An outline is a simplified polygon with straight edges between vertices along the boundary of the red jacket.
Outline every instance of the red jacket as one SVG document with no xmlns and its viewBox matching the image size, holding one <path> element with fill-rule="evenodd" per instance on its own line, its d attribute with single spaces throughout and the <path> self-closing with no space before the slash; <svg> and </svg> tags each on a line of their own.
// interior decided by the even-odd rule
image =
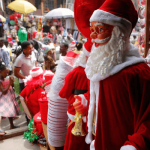
<svg viewBox="0 0 150 150">
<path fill-rule="evenodd" d="M 121 146 L 126 145 L 133 145 L 138 150 L 150 150 L 150 70 L 146 63 L 139 63 L 139 64 L 127 67 L 118 73 L 107 78 L 99 82 L 100 86 L 99 91 L 98 114 L 96 115 L 98 116 L 96 133 L 95 144 L 95 150 L 120 150 Z"/>
<path fill-rule="evenodd" d="M 73 104 L 75 101 L 74 95 L 73 92 L 74 89 L 84 90 L 88 90 L 89 88 L 88 84 L 88 80 L 84 71 L 84 68 L 79 66 L 80 67 L 78 67 L 74 69 L 69 73 L 67 75 L 65 79 L 65 83 L 63 87 L 59 93 L 59 95 L 61 98 L 65 98 L 67 99 L 69 104 L 68 109 L 68 113 L 72 115 L 75 115 L 75 110 L 73 106 Z"/>
</svg>

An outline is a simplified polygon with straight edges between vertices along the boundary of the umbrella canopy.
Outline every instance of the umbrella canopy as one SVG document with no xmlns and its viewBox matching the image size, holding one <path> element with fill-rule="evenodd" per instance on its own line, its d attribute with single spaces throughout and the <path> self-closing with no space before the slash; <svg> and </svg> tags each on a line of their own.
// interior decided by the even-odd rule
<svg viewBox="0 0 150 150">
<path fill-rule="evenodd" d="M 7 20 L 2 16 L 0 14 L 0 20 L 1 22 L 5 22 Z"/>
<path fill-rule="evenodd" d="M 74 18 L 74 12 L 71 10 L 67 8 L 58 8 L 54 9 L 47 13 L 45 16 L 46 19 L 59 18 Z"/>
<path fill-rule="evenodd" d="M 37 10 L 36 7 L 29 2 L 24 0 L 16 0 L 14 1 L 10 3 L 9 2 L 8 8 L 10 8 L 10 9 L 20 13 L 27 14 L 33 12 Z"/>
</svg>

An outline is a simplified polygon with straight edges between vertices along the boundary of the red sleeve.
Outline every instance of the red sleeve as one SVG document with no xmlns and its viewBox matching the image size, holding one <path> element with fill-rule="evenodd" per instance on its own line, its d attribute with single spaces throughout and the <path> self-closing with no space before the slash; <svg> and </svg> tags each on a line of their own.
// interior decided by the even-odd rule
<svg viewBox="0 0 150 150">
<path fill-rule="evenodd" d="M 150 91 L 149 93 L 150 87 L 150 73 L 149 68 L 139 74 L 139 76 L 135 77 L 132 82 L 134 86 L 132 86 L 130 87 L 131 93 L 135 92 L 134 93 L 131 98 L 130 103 L 131 101 L 131 107 L 133 111 L 134 115 L 134 134 L 132 135 L 128 135 L 128 141 L 125 142 L 125 145 L 133 145 L 138 150 L 149 150 L 150 148 Z"/>
</svg>

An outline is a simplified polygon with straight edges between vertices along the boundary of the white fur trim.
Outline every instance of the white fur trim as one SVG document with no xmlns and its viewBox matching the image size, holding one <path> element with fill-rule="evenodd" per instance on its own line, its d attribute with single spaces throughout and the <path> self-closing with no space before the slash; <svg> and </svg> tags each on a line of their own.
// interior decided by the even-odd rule
<svg viewBox="0 0 150 150">
<path fill-rule="evenodd" d="M 86 109 L 87 105 L 87 101 L 84 95 L 83 94 L 79 94 L 81 95 L 77 95 L 81 97 L 81 103 Z M 67 114 L 70 120 L 74 121 L 74 119 L 75 115 L 73 115 L 68 112 L 67 113 Z M 86 116 L 82 117 L 83 121 L 84 122 L 86 123 Z M 77 100 L 78 99 L 74 100 L 77 101 Z"/>
<path fill-rule="evenodd" d="M 80 66 L 84 68 L 86 67 L 86 64 L 79 63 L 79 67 Z"/>
<path fill-rule="evenodd" d="M 43 72 L 42 68 L 38 67 L 35 68 L 40 68 L 36 71 L 34 71 L 30 70 L 30 75 L 33 77 L 35 77 L 43 73 Z M 35 69 L 34 67 L 33 69 Z"/>
<path fill-rule="evenodd" d="M 90 52 L 87 51 L 84 45 L 83 46 L 83 51 L 85 55 L 89 57 Z"/>
<path fill-rule="evenodd" d="M 32 76 L 30 75 L 28 76 L 26 76 L 25 79 L 22 79 L 25 84 L 26 87 L 26 82 L 32 79 Z"/>
<path fill-rule="evenodd" d="M 150 54 L 145 58 L 146 62 L 146 63 L 150 64 Z"/>
<path fill-rule="evenodd" d="M 83 67 L 84 69 L 86 66 L 87 59 L 85 53 L 82 51 L 79 56 L 77 60 L 75 62 L 73 67 L 76 68 L 79 66 Z"/>
<path fill-rule="evenodd" d="M 88 135 L 86 136 L 86 140 L 85 138 L 87 144 L 90 144 L 92 141 L 92 139 L 93 141 L 92 136 L 93 122 L 94 110 L 96 104 L 96 115 L 98 112 L 98 108 L 99 92 L 99 84 L 98 80 L 97 82 L 94 82 L 90 81 L 90 101 L 88 113 L 88 124 L 87 122 L 88 130 Z M 96 120 L 95 124 L 97 125 L 97 114 L 96 116 Z M 98 126 L 95 126 L 95 130 L 96 132 L 96 127 Z"/>
<path fill-rule="evenodd" d="M 90 150 L 95 150 L 94 143 L 95 145 L 95 141 L 94 139 L 90 145 Z"/>
<path fill-rule="evenodd" d="M 71 121 L 75 122 L 74 119 L 75 115 L 70 114 L 67 110 L 67 112 L 68 117 Z"/>
<path fill-rule="evenodd" d="M 54 75 L 54 73 L 52 71 L 48 70 L 46 70 L 43 76 L 48 75 Z"/>
<path fill-rule="evenodd" d="M 76 116 L 71 114 L 67 111 L 68 118 L 72 121 L 75 122 L 74 117 Z M 86 117 L 82 117 L 84 123 L 86 123 Z"/>
<path fill-rule="evenodd" d="M 130 35 L 132 29 L 132 25 L 131 22 L 125 19 L 114 15 L 108 12 L 98 9 L 96 10 L 95 10 L 90 19 L 90 22 L 95 21 L 97 21 L 107 24 L 114 26 L 118 26 L 125 35 L 128 36 Z"/>
<path fill-rule="evenodd" d="M 122 146 L 120 150 L 137 150 L 134 146 L 130 145 L 124 145 L 126 146 Z"/>
<path fill-rule="evenodd" d="M 79 94 L 81 95 L 77 95 L 81 97 L 81 103 L 86 109 L 87 105 L 87 100 L 83 94 Z"/>
</svg>

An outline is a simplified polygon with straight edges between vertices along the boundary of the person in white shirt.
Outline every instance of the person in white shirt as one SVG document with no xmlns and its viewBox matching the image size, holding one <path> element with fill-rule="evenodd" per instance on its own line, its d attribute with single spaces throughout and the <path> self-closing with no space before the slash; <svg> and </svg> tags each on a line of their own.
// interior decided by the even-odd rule
<svg viewBox="0 0 150 150">
<path fill-rule="evenodd" d="M 30 42 L 26 41 L 23 41 L 25 42 L 21 42 L 23 43 L 21 44 L 23 52 L 18 56 L 15 62 L 14 69 L 14 74 L 18 79 L 19 77 L 20 92 L 24 89 L 24 83 L 22 79 L 26 79 L 24 78 L 29 75 L 31 69 L 32 70 L 36 65 L 36 59 L 34 53 L 32 52 L 33 48 Z"/>
</svg>

